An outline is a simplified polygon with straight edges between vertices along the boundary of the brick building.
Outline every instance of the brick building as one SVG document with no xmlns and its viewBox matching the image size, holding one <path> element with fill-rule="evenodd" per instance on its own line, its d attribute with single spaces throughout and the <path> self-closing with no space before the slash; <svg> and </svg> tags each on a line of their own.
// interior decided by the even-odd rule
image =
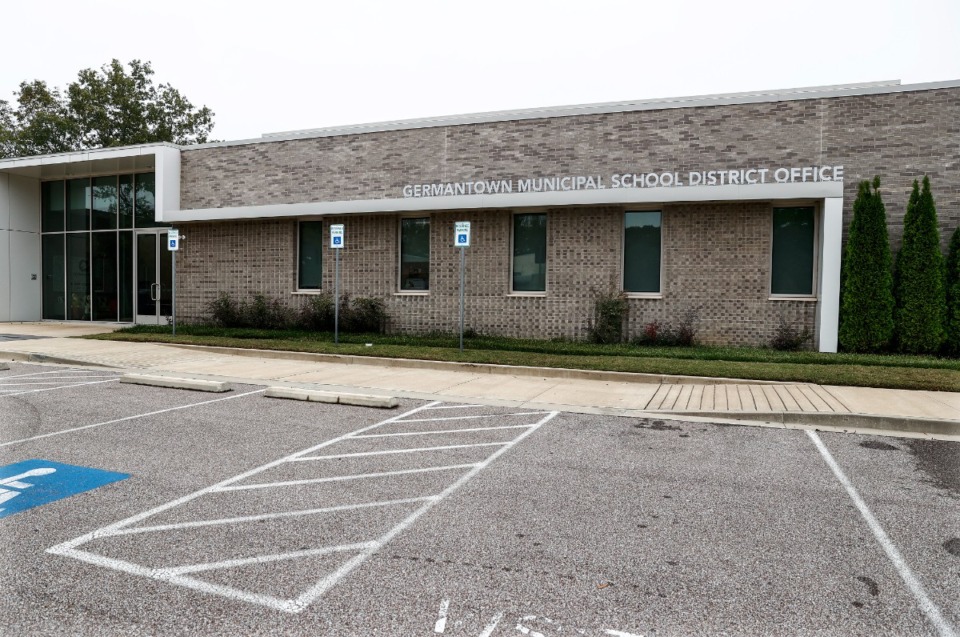
<svg viewBox="0 0 960 637">
<path fill-rule="evenodd" d="M 490 113 L 271 134 L 257 139 L 183 147 L 159 144 L 0 161 L 0 321 L 52 319 L 158 323 L 171 313 L 167 227 L 174 225 L 184 237 L 177 259 L 177 319 L 201 320 L 207 303 L 222 291 L 241 299 L 264 293 L 294 307 L 334 286 L 330 225 L 344 224 L 341 291 L 385 299 L 392 332 L 454 331 L 458 321 L 459 248 L 454 247 L 454 222 L 471 222 L 471 246 L 467 248 L 466 325 L 480 332 L 529 337 L 585 337 L 596 294 L 624 291 L 629 301 L 627 336 L 637 335 L 649 322 L 673 323 L 695 314 L 698 340 L 708 343 L 765 344 L 782 321 L 816 334 L 815 346 L 824 352 L 836 350 L 841 247 L 859 180 L 881 175 L 893 247 L 898 247 L 904 210 L 913 178 L 931 176 L 944 242 L 960 221 L 960 81 L 913 85 L 895 82 Z"/>
</svg>

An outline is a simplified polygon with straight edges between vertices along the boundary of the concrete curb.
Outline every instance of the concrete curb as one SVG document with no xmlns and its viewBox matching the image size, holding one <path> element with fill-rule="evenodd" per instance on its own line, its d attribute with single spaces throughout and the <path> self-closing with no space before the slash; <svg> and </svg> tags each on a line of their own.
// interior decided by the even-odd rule
<svg viewBox="0 0 960 637">
<path fill-rule="evenodd" d="M 230 392 L 233 388 L 226 382 L 197 379 L 137 374 L 125 374 L 119 379 L 119 383 L 125 383 L 179 389 L 183 389 L 216 393 Z"/>
<path fill-rule="evenodd" d="M 399 404 L 397 397 L 345 393 L 303 389 L 287 387 L 274 386 L 268 388 L 264 394 L 267 397 L 326 403 L 389 409 L 396 408 Z"/>
<path fill-rule="evenodd" d="M 785 382 L 714 377 L 708 377 L 574 369 L 566 368 L 550 368 L 410 359 L 284 351 L 237 348 L 169 343 L 155 343 L 161 345 L 228 355 L 260 358 L 377 366 L 392 368 L 427 369 L 437 371 L 457 371 L 481 374 L 497 374 L 518 376 L 651 384 L 738 384 L 779 385 Z"/>
<path fill-rule="evenodd" d="M 960 421 L 940 420 L 922 418 L 856 413 L 802 412 L 749 412 L 687 411 L 646 412 L 646 413 L 688 417 L 713 418 L 768 422 L 782 424 L 815 426 L 820 425 L 835 428 L 867 428 L 891 431 L 951 436 L 960 436 Z"/>
</svg>

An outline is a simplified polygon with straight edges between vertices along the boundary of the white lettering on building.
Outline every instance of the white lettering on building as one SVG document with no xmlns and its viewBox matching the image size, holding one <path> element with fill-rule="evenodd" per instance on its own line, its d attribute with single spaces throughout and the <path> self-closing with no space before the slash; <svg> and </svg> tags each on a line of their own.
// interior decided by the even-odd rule
<svg viewBox="0 0 960 637">
<path fill-rule="evenodd" d="M 470 181 L 409 184 L 402 187 L 403 198 L 420 198 L 471 195 L 488 195 L 516 193 L 536 193 L 602 189 L 665 188 L 712 186 L 801 183 L 816 182 L 843 182 L 843 166 L 801 166 L 797 167 L 752 167 L 717 170 L 677 171 L 654 171 L 635 173 L 613 173 L 609 175 L 561 175 L 530 177 L 514 179 L 481 179 Z"/>
</svg>

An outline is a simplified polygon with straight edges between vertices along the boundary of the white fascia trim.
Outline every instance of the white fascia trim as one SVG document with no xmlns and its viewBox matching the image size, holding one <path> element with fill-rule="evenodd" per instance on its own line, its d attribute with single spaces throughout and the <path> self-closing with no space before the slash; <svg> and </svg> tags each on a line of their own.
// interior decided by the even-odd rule
<svg viewBox="0 0 960 637">
<path fill-rule="evenodd" d="M 13 169 L 37 167 L 49 165 L 56 165 L 99 160 L 132 157 L 147 155 L 158 155 L 165 150 L 175 150 L 179 152 L 180 146 L 166 143 L 140 145 L 110 148 L 92 149 L 82 151 L 54 154 L 42 155 L 20 158 L 0 159 L 0 172 Z"/>
<path fill-rule="evenodd" d="M 535 193 L 517 193 L 416 198 L 394 198 L 216 208 L 171 211 L 164 214 L 164 222 L 217 221 L 250 219 L 361 214 L 507 208 L 576 206 L 581 205 L 629 205 L 716 201 L 745 201 L 799 199 L 821 199 L 831 197 L 843 197 L 843 182 L 812 182 L 793 184 L 773 184 L 607 189 Z"/>
</svg>

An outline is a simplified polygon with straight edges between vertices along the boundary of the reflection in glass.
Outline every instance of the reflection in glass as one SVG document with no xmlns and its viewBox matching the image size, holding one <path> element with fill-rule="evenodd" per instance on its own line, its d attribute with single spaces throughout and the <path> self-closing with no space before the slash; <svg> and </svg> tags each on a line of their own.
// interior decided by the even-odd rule
<svg viewBox="0 0 960 637">
<path fill-rule="evenodd" d="M 89 230 L 90 219 L 89 221 L 91 202 L 90 179 L 75 179 L 67 181 L 68 208 L 67 213 L 67 231 L 74 231 Z"/>
<path fill-rule="evenodd" d="M 135 175 L 135 224 L 137 228 L 142 228 L 155 227 L 163 225 L 155 222 L 155 173 L 144 173 Z"/>
<path fill-rule="evenodd" d="M 124 229 L 133 228 L 133 175 L 119 175 L 118 201 L 119 209 L 119 228 Z"/>
<path fill-rule="evenodd" d="M 60 234 L 42 235 L 42 319 L 65 320 L 64 260 L 64 235 Z"/>
<path fill-rule="evenodd" d="M 110 177 L 98 177 L 93 179 L 92 198 L 92 226 L 94 230 L 117 229 L 117 212 L 118 208 L 117 185 L 117 179 L 114 175 Z"/>
<path fill-rule="evenodd" d="M 775 208 L 773 212 L 773 249 L 771 290 L 772 294 L 795 295 L 812 295 L 815 246 L 815 233 L 814 210 L 811 206 L 802 208 Z"/>
<path fill-rule="evenodd" d="M 400 290 L 421 291 L 429 290 L 430 250 L 430 218 L 425 218 L 401 219 L 400 264 Z"/>
<path fill-rule="evenodd" d="M 535 214 L 519 214 L 514 216 L 513 241 L 513 269 L 512 286 L 513 291 L 545 291 L 546 259 L 546 213 L 537 213 Z"/>
<path fill-rule="evenodd" d="M 136 234 L 137 250 L 136 258 L 137 268 L 137 301 L 136 314 L 141 315 L 156 315 L 157 309 L 157 301 L 154 284 L 157 280 L 156 254 L 157 239 L 155 234 Z"/>
<path fill-rule="evenodd" d="M 657 211 L 646 211 L 644 212 L 625 212 L 624 263 L 624 291 L 638 293 L 660 293 L 661 233 L 661 213 Z"/>
<path fill-rule="evenodd" d="M 118 304 L 117 291 L 117 232 L 103 232 L 91 234 L 92 250 L 91 270 L 92 288 L 92 321 L 117 321 Z"/>
<path fill-rule="evenodd" d="M 118 232 L 119 238 L 119 314 L 118 321 L 123 322 L 130 322 L 134 321 L 133 298 L 133 232 Z"/>
<path fill-rule="evenodd" d="M 299 223 L 298 274 L 298 289 L 306 290 L 311 289 L 322 289 L 322 221 L 309 221 Z"/>
<path fill-rule="evenodd" d="M 64 230 L 64 181 L 53 181 L 51 182 L 42 182 L 41 187 L 42 211 L 42 232 L 60 232 Z"/>
<path fill-rule="evenodd" d="M 67 256 L 66 270 L 67 280 L 67 320 L 90 320 L 90 296 L 89 283 L 90 279 L 89 266 L 89 233 L 66 234 Z"/>
</svg>

